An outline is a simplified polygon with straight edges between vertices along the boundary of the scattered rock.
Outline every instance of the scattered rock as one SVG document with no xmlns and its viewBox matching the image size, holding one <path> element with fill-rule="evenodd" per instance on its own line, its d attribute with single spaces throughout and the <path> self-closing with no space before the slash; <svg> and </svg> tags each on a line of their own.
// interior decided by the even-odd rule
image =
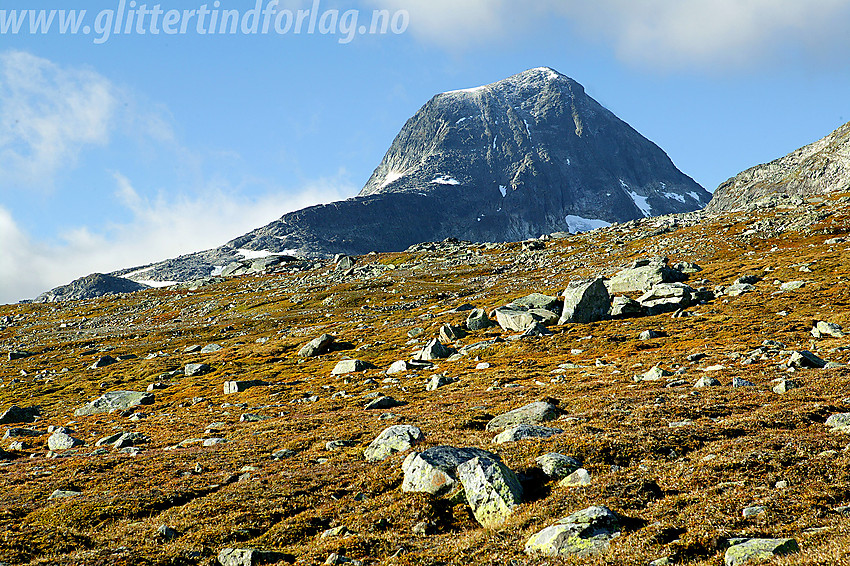
<svg viewBox="0 0 850 566">
<path fill-rule="evenodd" d="M 509 308 L 514 308 L 522 310 L 543 310 L 551 312 L 559 312 L 561 303 L 556 297 L 551 296 L 538 293 L 533 293 L 529 295 L 513 301 L 506 306 Z"/>
<path fill-rule="evenodd" d="M 659 381 L 667 377 L 670 377 L 674 375 L 673 373 L 658 366 L 655 366 L 643 374 L 634 377 L 634 382 L 649 381 Z"/>
<path fill-rule="evenodd" d="M 376 367 L 369 363 L 356 359 L 345 359 L 338 362 L 330 374 L 335 375 L 341 375 L 363 371 L 374 368 Z"/>
<path fill-rule="evenodd" d="M 378 437 L 374 439 L 364 451 L 364 457 L 366 461 L 371 462 L 382 461 L 394 453 L 403 452 L 409 449 L 416 444 L 424 440 L 424 435 L 418 427 L 410 425 L 395 425 L 387 428 L 380 433 Z"/>
<path fill-rule="evenodd" d="M 622 296 L 615 296 L 613 299 L 610 314 L 611 317 L 616 319 L 634 317 L 640 316 L 644 314 L 644 310 L 638 302 L 628 297 Z"/>
<path fill-rule="evenodd" d="M 124 411 L 134 407 L 153 404 L 155 400 L 154 395 L 148 392 L 120 391 L 112 391 L 104 394 L 87 405 L 74 411 L 75 416 L 82 416 L 119 411 Z"/>
<path fill-rule="evenodd" d="M 563 433 L 563 429 L 551 428 L 537 425 L 521 424 L 507 429 L 493 438 L 492 443 L 500 444 L 530 439 L 537 439 L 548 438 Z"/>
<path fill-rule="evenodd" d="M 386 372 L 387 375 L 392 375 L 412 371 L 418 371 L 428 369 L 434 366 L 432 363 L 425 361 L 420 361 L 416 360 L 408 361 L 401 360 L 401 361 L 394 362 Z"/>
<path fill-rule="evenodd" d="M 695 290 L 686 284 L 680 283 L 658 283 L 638 299 L 639 304 L 645 309 L 648 315 L 652 316 L 660 314 L 672 312 L 689 307 L 694 303 Z"/>
<path fill-rule="evenodd" d="M 442 344 L 439 339 L 433 339 L 426 344 L 426 345 L 414 358 L 415 361 L 428 361 L 449 358 L 454 352 Z"/>
<path fill-rule="evenodd" d="M 458 481 L 457 468 L 464 462 L 477 458 L 499 461 L 499 457 L 492 453 L 477 448 L 456 448 L 448 446 L 436 446 L 419 453 L 414 452 L 408 455 L 402 465 L 404 476 L 402 487 L 403 492 L 423 492 L 435 495 L 443 495 L 453 490 Z"/>
<path fill-rule="evenodd" d="M 721 382 L 717 379 L 711 376 L 702 376 L 694 385 L 695 388 L 700 388 L 722 386 Z"/>
<path fill-rule="evenodd" d="M 785 282 L 780 285 L 780 290 L 784 292 L 797 290 L 801 288 L 805 287 L 806 283 L 803 281 L 793 281 L 789 282 Z"/>
<path fill-rule="evenodd" d="M 33 353 L 26 351 L 9 351 L 8 354 L 8 361 L 15 361 L 27 358 L 34 355 Z"/>
<path fill-rule="evenodd" d="M 83 441 L 73 437 L 63 432 L 54 432 L 48 439 L 48 448 L 52 451 L 58 451 L 70 449 L 83 445 Z"/>
<path fill-rule="evenodd" d="M 757 517 L 765 514 L 766 510 L 764 506 L 757 505 L 747 507 L 742 510 L 742 517 L 745 518 Z"/>
<path fill-rule="evenodd" d="M 200 349 L 200 353 L 203 354 L 207 354 L 216 352 L 221 350 L 222 348 L 220 345 L 216 344 L 209 344 Z"/>
<path fill-rule="evenodd" d="M 256 566 L 260 564 L 276 562 L 284 558 L 280 553 L 264 551 L 253 549 L 224 548 L 219 553 L 217 557 L 218 563 L 222 566 Z"/>
<path fill-rule="evenodd" d="M 179 537 L 181 535 L 178 531 L 167 525 L 160 525 L 157 530 L 157 537 L 165 541 L 171 541 Z"/>
<path fill-rule="evenodd" d="M 643 341 L 657 338 L 664 337 L 665 333 L 653 330 L 647 330 L 640 333 L 639 339 Z"/>
<path fill-rule="evenodd" d="M 243 381 L 225 381 L 223 387 L 223 392 L 225 395 L 243 392 L 253 387 L 267 386 L 269 383 L 261 380 L 247 380 Z"/>
<path fill-rule="evenodd" d="M 497 322 L 502 329 L 507 332 L 523 332 L 535 323 L 541 322 L 547 318 L 528 310 L 522 310 L 518 308 L 501 307 L 496 309 L 495 312 Z"/>
<path fill-rule="evenodd" d="M 466 333 L 463 329 L 449 325 L 444 325 L 440 328 L 439 335 L 439 340 L 446 343 L 455 342 L 465 337 Z"/>
<path fill-rule="evenodd" d="M 453 383 L 455 380 L 444 375 L 440 374 L 441 375 L 435 375 L 430 379 L 426 385 L 426 391 L 435 391 L 440 388 L 449 384 Z"/>
<path fill-rule="evenodd" d="M 832 429 L 833 432 L 839 432 L 850 433 L 850 413 L 840 413 L 832 415 L 827 419 L 825 424 Z"/>
<path fill-rule="evenodd" d="M 731 539 L 731 544 L 725 553 L 724 560 L 725 566 L 740 566 L 745 564 L 762 562 L 775 556 L 783 556 L 799 552 L 799 547 L 795 539 Z"/>
<path fill-rule="evenodd" d="M 493 323 L 488 317 L 486 312 L 482 309 L 476 308 L 469 313 L 465 323 L 467 329 L 471 331 L 476 331 L 485 330 L 491 327 Z"/>
<path fill-rule="evenodd" d="M 336 340 L 335 336 L 328 334 L 323 334 L 304 345 L 299 351 L 298 356 L 304 358 L 311 357 L 315 357 L 328 352 Z"/>
<path fill-rule="evenodd" d="M 63 499 L 71 498 L 76 497 L 82 495 L 82 492 L 74 490 L 64 490 L 56 489 L 48 498 L 48 500 Z"/>
<path fill-rule="evenodd" d="M 556 406 L 548 402 L 542 401 L 538 401 L 518 408 L 497 416 L 489 421 L 486 426 L 486 431 L 498 431 L 503 429 L 521 424 L 535 424 L 555 420 L 559 414 Z"/>
<path fill-rule="evenodd" d="M 555 479 L 559 479 L 567 477 L 581 467 L 581 463 L 574 458 L 557 453 L 548 453 L 536 458 L 536 462 L 544 474 L 550 478 Z"/>
<path fill-rule="evenodd" d="M 745 379 L 737 377 L 733 377 L 732 382 L 732 388 L 747 387 L 755 387 L 755 384 Z"/>
<path fill-rule="evenodd" d="M 366 405 L 364 409 L 371 410 L 384 410 L 406 405 L 406 402 L 400 401 L 388 396 L 382 396 L 373 400 Z"/>
<path fill-rule="evenodd" d="M 598 278 L 590 280 L 570 282 L 562 295 L 563 301 L 563 309 L 558 324 L 575 323 L 589 323 L 603 320 L 607 318 L 611 307 L 611 301 L 608 290 L 602 278 Z"/>
<path fill-rule="evenodd" d="M 619 517 L 605 506 L 593 506 L 573 514 L 553 525 L 544 529 L 531 537 L 525 545 L 525 553 L 532 555 L 538 554 L 546 556 L 587 556 L 599 554 L 607 549 L 609 541 L 620 534 L 620 524 Z"/>
<path fill-rule="evenodd" d="M 184 375 L 187 377 L 191 377 L 200 376 L 208 373 L 212 371 L 212 369 L 210 365 L 203 363 L 190 363 L 185 366 L 184 371 Z"/>
<path fill-rule="evenodd" d="M 118 363 L 118 360 L 108 355 L 106 355 L 99 358 L 95 361 L 91 367 L 91 369 L 97 369 L 109 366 Z"/>
<path fill-rule="evenodd" d="M 588 471 L 583 468 L 578 468 L 559 482 L 559 485 L 563 487 L 576 487 L 590 485 L 591 481 L 591 477 Z"/>
<path fill-rule="evenodd" d="M 118 450 L 128 447 L 132 447 L 150 442 L 148 438 L 141 434 L 136 432 L 122 433 L 114 442 L 113 445 Z"/>
<path fill-rule="evenodd" d="M 658 284 L 680 282 L 685 280 L 686 276 L 667 265 L 667 258 L 637 260 L 632 266 L 619 272 L 607 282 L 610 293 L 621 294 L 646 291 Z"/>
<path fill-rule="evenodd" d="M 801 368 L 812 368 L 819 369 L 824 368 L 827 364 L 827 362 L 809 351 L 794 351 L 786 364 L 788 367 Z"/>
<path fill-rule="evenodd" d="M 38 408 L 34 407 L 21 408 L 16 405 L 12 405 L 0 415 L 0 425 L 23 423 L 30 423 L 35 422 L 39 413 Z"/>
<path fill-rule="evenodd" d="M 782 394 L 786 393 L 791 390 L 799 388 L 803 385 L 799 381 L 795 380 L 787 380 L 783 379 L 778 382 L 776 386 L 773 387 L 773 391 L 778 394 Z"/>
<path fill-rule="evenodd" d="M 514 507 L 522 502 L 523 490 L 517 477 L 511 470 L 498 461 L 487 458 L 475 457 L 457 466 L 457 476 L 464 489 L 466 499 L 477 521 L 486 528 L 494 529 L 499 527 L 506 521 Z"/>
</svg>

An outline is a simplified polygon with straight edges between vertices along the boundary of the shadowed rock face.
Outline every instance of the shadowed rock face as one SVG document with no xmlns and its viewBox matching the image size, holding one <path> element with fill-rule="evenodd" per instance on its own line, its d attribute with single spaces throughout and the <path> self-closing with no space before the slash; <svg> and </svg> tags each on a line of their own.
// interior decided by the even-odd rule
<svg viewBox="0 0 850 566">
<path fill-rule="evenodd" d="M 157 264 L 143 274 L 146 279 L 181 281 L 208 275 L 214 268 L 238 258 L 237 249 L 315 256 L 401 251 L 414 244 L 453 237 L 473 241 L 517 241 L 553 232 L 578 231 L 646 216 L 691 211 L 704 207 L 712 195 L 677 169 L 663 151 L 584 93 L 583 86 L 549 68 L 532 69 L 491 85 L 436 95 L 407 122 L 360 194 L 354 198 L 292 212 L 217 249 Z"/>
<path fill-rule="evenodd" d="M 706 210 L 710 212 L 723 212 L 747 207 L 760 201 L 789 199 L 795 197 L 808 197 L 836 192 L 850 191 L 850 121 L 822 139 L 799 149 L 777 160 L 751 168 L 730 179 L 719 186 Z"/>
</svg>

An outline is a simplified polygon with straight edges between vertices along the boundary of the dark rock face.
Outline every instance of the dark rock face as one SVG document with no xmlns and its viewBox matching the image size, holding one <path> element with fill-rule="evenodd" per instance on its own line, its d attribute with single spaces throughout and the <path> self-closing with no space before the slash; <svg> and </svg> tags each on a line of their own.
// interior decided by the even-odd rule
<svg viewBox="0 0 850 566">
<path fill-rule="evenodd" d="M 58 301 L 92 299 L 106 295 L 129 293 L 149 288 L 148 286 L 131 280 L 115 276 L 96 273 L 76 280 L 67 285 L 58 287 L 42 294 L 36 298 L 36 302 L 54 302 Z"/>
<path fill-rule="evenodd" d="M 584 93 L 583 86 L 549 68 L 533 69 L 488 86 L 436 95 L 407 122 L 358 197 L 292 212 L 217 249 L 150 266 L 144 278 L 181 281 L 210 275 L 215 265 L 220 267 L 239 258 L 238 249 L 314 257 L 339 253 L 357 255 L 373 252 L 401 251 L 415 244 L 453 237 L 473 241 L 516 241 L 560 231 L 579 231 L 646 216 L 701 210 L 712 196 L 677 168 L 663 151 Z"/>
<path fill-rule="evenodd" d="M 751 168 L 730 179 L 718 187 L 706 210 L 715 213 L 744 208 L 762 201 L 778 201 L 798 197 L 803 198 L 835 192 L 850 192 L 850 121 L 823 139 L 799 149 L 777 160 Z"/>
</svg>

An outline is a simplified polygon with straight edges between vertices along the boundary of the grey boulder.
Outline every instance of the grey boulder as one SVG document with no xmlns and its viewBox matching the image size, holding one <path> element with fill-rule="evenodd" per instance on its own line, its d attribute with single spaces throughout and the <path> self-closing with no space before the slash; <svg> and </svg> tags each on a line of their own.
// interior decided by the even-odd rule
<svg viewBox="0 0 850 566">
<path fill-rule="evenodd" d="M 731 544 L 724 554 L 724 566 L 738 566 L 763 562 L 777 556 L 783 556 L 798 553 L 800 549 L 795 539 L 731 539 Z"/>
<path fill-rule="evenodd" d="M 600 554 L 607 549 L 609 541 L 618 536 L 620 532 L 620 524 L 619 517 L 605 506 L 592 506 L 562 519 L 556 524 L 546 528 L 532 536 L 525 545 L 525 552 L 530 555 L 559 556 L 578 556 L 582 557 Z"/>
<path fill-rule="evenodd" d="M 659 283 L 674 283 L 683 281 L 687 278 L 683 273 L 668 266 L 666 257 L 650 259 L 638 260 L 630 267 L 620 271 L 606 283 L 611 293 L 625 293 L 642 292 L 650 289 Z"/>
<path fill-rule="evenodd" d="M 374 365 L 357 359 L 345 359 L 338 362 L 330 374 L 335 375 L 341 375 L 363 371 L 375 367 Z"/>
<path fill-rule="evenodd" d="M 457 476 L 464 489 L 465 497 L 477 521 L 486 528 L 494 529 L 503 525 L 510 515 L 513 509 L 522 502 L 523 489 L 515 473 L 500 462 L 488 458 L 476 457 L 460 464 L 457 468 Z"/>
<path fill-rule="evenodd" d="M 589 323 L 607 319 L 610 310 L 611 302 L 609 292 L 602 278 L 597 278 L 593 280 L 570 282 L 562 295 L 563 301 L 563 309 L 558 324 L 573 323 Z"/>
<path fill-rule="evenodd" d="M 154 395 L 147 392 L 121 391 L 112 391 L 104 394 L 87 405 L 74 411 L 75 416 L 82 416 L 126 410 L 141 405 L 149 405 L 154 403 Z"/>
<path fill-rule="evenodd" d="M 552 428 L 535 425 L 521 424 L 505 430 L 493 438 L 492 442 L 496 444 L 532 439 L 545 439 L 563 433 L 563 429 Z"/>
<path fill-rule="evenodd" d="M 314 357 L 320 355 L 329 351 L 336 339 L 333 335 L 328 334 L 324 334 L 315 338 L 303 346 L 299 351 L 298 356 L 303 358 L 310 357 Z"/>
<path fill-rule="evenodd" d="M 489 319 L 485 310 L 476 308 L 469 313 L 465 323 L 466 328 L 471 331 L 476 331 L 485 330 L 492 326 L 492 321 Z"/>
<path fill-rule="evenodd" d="M 581 463 L 574 458 L 557 453 L 548 453 L 536 458 L 536 463 L 543 473 L 550 478 L 555 479 L 559 479 L 567 477 L 581 467 Z"/>
<path fill-rule="evenodd" d="M 369 445 L 364 451 L 364 457 L 366 461 L 371 462 L 382 461 L 394 453 L 403 452 L 409 449 L 414 445 L 424 440 L 424 434 L 418 427 L 410 425 L 395 425 L 384 429 Z"/>
<path fill-rule="evenodd" d="M 68 450 L 84 444 L 81 440 L 75 438 L 63 432 L 54 432 L 48 439 L 48 448 L 52 451 Z"/>
<path fill-rule="evenodd" d="M 500 457 L 490 452 L 475 448 L 457 448 L 449 446 L 436 446 L 419 453 L 414 452 L 408 455 L 402 465 L 404 476 L 402 487 L 403 492 L 422 492 L 434 495 L 443 495 L 453 490 L 458 482 L 457 468 L 463 463 L 476 458 L 498 461 Z"/>
<path fill-rule="evenodd" d="M 538 401 L 523 406 L 497 416 L 490 420 L 486 426 L 486 431 L 496 431 L 521 424 L 535 424 L 555 420 L 559 414 L 556 406 L 550 403 L 543 401 Z"/>
<path fill-rule="evenodd" d="M 449 358 L 454 352 L 442 344 L 439 339 L 433 339 L 426 344 L 426 346 L 414 357 L 414 361 L 428 361 Z"/>
</svg>

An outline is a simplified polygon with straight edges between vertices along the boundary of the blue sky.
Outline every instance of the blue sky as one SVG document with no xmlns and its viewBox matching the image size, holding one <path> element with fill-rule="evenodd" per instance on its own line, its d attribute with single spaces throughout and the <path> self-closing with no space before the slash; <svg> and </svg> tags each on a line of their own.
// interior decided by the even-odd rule
<svg viewBox="0 0 850 566">
<path fill-rule="evenodd" d="M 373 10 L 407 11 L 403 33 L 354 35 L 310 33 L 198 34 L 195 20 L 188 23 L 186 33 L 152 35 L 149 16 L 144 36 L 134 29 L 97 43 L 98 33 L 30 33 L 26 21 L 18 34 L 0 34 L 0 302 L 13 302 L 95 271 L 111 271 L 217 245 L 300 207 L 356 195 L 406 120 L 435 93 L 489 83 L 532 67 L 550 66 L 584 84 L 588 93 L 663 148 L 680 168 L 710 190 L 742 169 L 771 160 L 823 136 L 850 119 L 849 0 L 596 0 L 538 0 L 532 3 L 516 0 L 320 0 L 318 12 L 360 10 L 358 23 L 369 22 Z M 87 9 L 91 28 L 101 10 L 117 11 L 120 1 L 1 0 L 0 9 Z M 154 0 L 163 11 L 213 9 L 212 0 Z M 219 0 L 220 10 L 238 10 L 241 17 L 256 6 L 254 0 Z M 282 0 L 276 10 L 313 10 L 315 0 Z"/>
</svg>

